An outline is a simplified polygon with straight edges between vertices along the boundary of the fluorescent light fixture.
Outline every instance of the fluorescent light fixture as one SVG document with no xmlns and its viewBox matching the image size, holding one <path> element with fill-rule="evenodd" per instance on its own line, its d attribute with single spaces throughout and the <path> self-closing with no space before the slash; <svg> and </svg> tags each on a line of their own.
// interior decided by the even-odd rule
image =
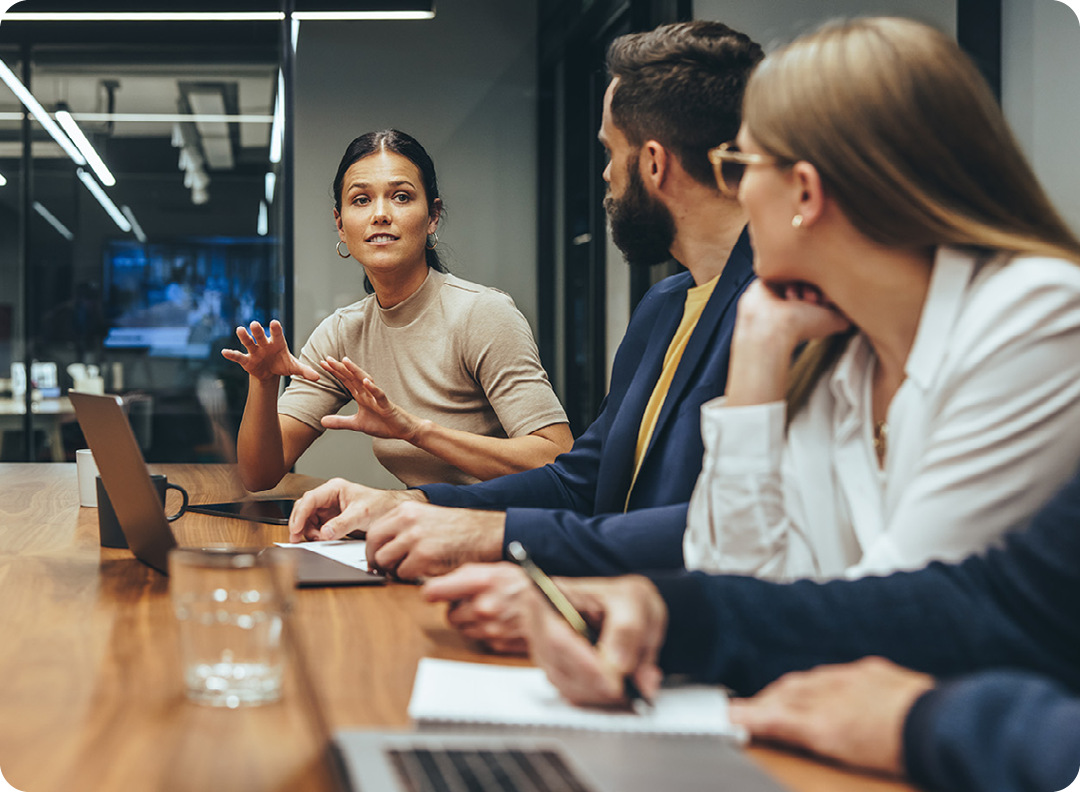
<svg viewBox="0 0 1080 792">
<path fill-rule="evenodd" d="M 41 216 L 63 237 L 70 242 L 74 240 L 74 234 L 40 202 L 34 201 L 32 205 L 35 211 Z"/>
<path fill-rule="evenodd" d="M 7 183 L 7 179 L 2 175 L 4 174 L 0 174 L 0 187 L 5 186 Z"/>
<path fill-rule="evenodd" d="M 260 206 L 257 224 L 257 232 L 259 236 L 266 236 L 268 232 L 268 207 L 266 202 L 260 202 Z"/>
<path fill-rule="evenodd" d="M 310 21 L 343 20 L 361 20 L 365 21 L 388 20 L 418 20 L 431 19 L 435 17 L 435 11 L 429 11 L 414 10 L 410 11 L 296 11 L 291 15 L 294 20 Z"/>
<path fill-rule="evenodd" d="M 102 183 L 106 186 L 115 186 L 115 179 L 84 133 L 73 118 L 68 110 L 58 110 L 55 114 L 56 119 L 67 133 L 83 155 L 86 161 Z"/>
<path fill-rule="evenodd" d="M 278 78 L 278 89 L 275 104 L 272 130 L 271 128 L 269 160 L 272 164 L 280 163 L 282 157 L 284 128 L 284 94 L 285 88 L 283 74 L 279 69 Z"/>
<path fill-rule="evenodd" d="M 77 176 L 105 210 L 116 224 L 123 232 L 127 233 L 132 231 L 131 225 L 109 197 L 93 178 L 90 174 L 80 167 L 77 171 Z"/>
<path fill-rule="evenodd" d="M 276 183 L 276 173 L 272 172 L 266 172 L 265 179 L 265 200 L 267 204 L 272 204 Z"/>
<path fill-rule="evenodd" d="M 31 93 L 21 82 L 4 62 L 0 59 L 0 77 L 46 130 L 77 165 L 85 165 L 86 161 L 82 154 L 60 128 Z"/>
<path fill-rule="evenodd" d="M 148 239 L 129 206 L 125 205 L 121 209 L 123 215 L 129 222 L 138 241 L 145 244 Z"/>
<path fill-rule="evenodd" d="M 285 19 L 285 12 L 237 12 L 132 12 L 100 11 L 98 12 L 10 12 L 3 16 L 5 22 L 19 21 L 36 22 L 184 22 L 201 21 L 281 21 Z"/>
<path fill-rule="evenodd" d="M 273 116 L 266 114 L 221 115 L 209 114 L 123 113 L 88 113 L 73 113 L 72 117 L 77 121 L 85 122 L 146 123 L 236 123 L 269 124 L 273 123 Z M 19 120 L 20 114 L 0 114 L 0 120 Z"/>
</svg>

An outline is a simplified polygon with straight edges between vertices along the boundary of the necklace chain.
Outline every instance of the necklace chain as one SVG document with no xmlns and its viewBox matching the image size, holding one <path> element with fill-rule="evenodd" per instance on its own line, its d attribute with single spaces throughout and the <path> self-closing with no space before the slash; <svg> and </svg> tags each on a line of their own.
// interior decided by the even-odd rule
<svg viewBox="0 0 1080 792">
<path fill-rule="evenodd" d="M 879 463 L 883 463 L 887 452 L 888 430 L 888 422 L 883 420 L 874 423 L 873 432 L 873 440 L 874 448 L 878 458 Z"/>
</svg>

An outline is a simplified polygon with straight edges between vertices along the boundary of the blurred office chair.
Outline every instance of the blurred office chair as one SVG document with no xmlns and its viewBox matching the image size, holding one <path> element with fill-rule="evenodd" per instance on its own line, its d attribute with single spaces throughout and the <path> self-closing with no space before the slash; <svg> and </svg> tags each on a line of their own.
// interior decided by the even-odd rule
<svg viewBox="0 0 1080 792">
<path fill-rule="evenodd" d="M 222 461 L 231 464 L 237 462 L 235 438 L 230 430 L 227 395 L 224 380 L 206 374 L 199 378 L 196 387 L 196 397 L 209 422 L 212 439 L 209 450 Z"/>
</svg>

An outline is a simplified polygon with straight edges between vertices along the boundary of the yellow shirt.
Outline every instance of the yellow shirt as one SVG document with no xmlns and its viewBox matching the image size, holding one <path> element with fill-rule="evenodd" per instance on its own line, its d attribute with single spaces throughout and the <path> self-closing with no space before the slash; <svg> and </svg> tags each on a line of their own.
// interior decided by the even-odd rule
<svg viewBox="0 0 1080 792">
<path fill-rule="evenodd" d="M 637 442 L 634 472 L 624 509 L 628 508 L 629 500 L 646 452 L 650 442 L 672 381 L 677 370 L 687 344 L 712 294 L 720 276 L 718 275 L 707 282 L 687 290 L 683 316 L 666 352 L 662 370 L 644 412 Z"/>
</svg>

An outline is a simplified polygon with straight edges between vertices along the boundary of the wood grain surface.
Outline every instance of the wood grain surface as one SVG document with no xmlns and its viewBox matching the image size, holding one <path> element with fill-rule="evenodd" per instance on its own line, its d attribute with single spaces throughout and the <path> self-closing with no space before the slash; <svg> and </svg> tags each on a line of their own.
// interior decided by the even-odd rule
<svg viewBox="0 0 1080 792">
<path fill-rule="evenodd" d="M 445 624 L 442 607 L 424 604 L 415 585 L 298 590 L 291 626 L 310 677 L 305 685 L 294 657 L 288 666 L 281 703 L 233 711 L 188 703 L 182 691 L 177 629 L 168 599 L 167 578 L 140 564 L 129 551 L 100 548 L 96 509 L 79 508 L 75 464 L 0 464 L 0 767 L 7 782 L 22 792 L 144 790 L 256 791 L 336 789 L 335 779 L 326 761 L 323 729 L 351 726 L 407 727 L 406 709 L 418 660 L 425 656 L 476 661 L 525 663 L 484 654 Z M 847 772 L 789 752 L 753 747 L 750 754 L 788 787 L 809 792 L 907 790 L 907 786 Z M 181 546 L 217 544 L 260 546 L 287 539 L 287 528 L 190 513 L 171 524 Z M 231 465 L 162 465 L 151 467 L 187 489 L 194 504 L 244 497 Z M 320 482 L 291 474 L 279 488 L 260 497 L 293 497 Z"/>
</svg>

